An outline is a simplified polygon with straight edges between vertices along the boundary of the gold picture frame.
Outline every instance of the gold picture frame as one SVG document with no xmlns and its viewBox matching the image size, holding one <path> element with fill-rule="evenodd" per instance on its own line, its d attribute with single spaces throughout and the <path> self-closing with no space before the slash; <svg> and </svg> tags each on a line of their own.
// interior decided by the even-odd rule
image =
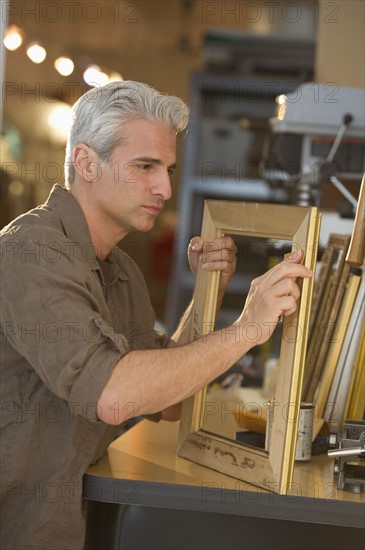
<svg viewBox="0 0 365 550">
<path fill-rule="evenodd" d="M 274 416 L 271 431 L 270 445 L 267 451 L 203 430 L 203 419 L 207 387 L 201 390 L 183 403 L 179 432 L 177 452 L 179 456 L 280 494 L 286 494 L 292 480 L 298 425 L 298 420 L 313 287 L 313 278 L 304 278 L 301 284 L 301 298 L 296 312 L 284 319 L 283 334 L 286 328 L 294 328 L 295 334 L 291 331 L 291 338 L 282 339 L 281 345 L 279 374 L 275 396 Z M 286 240 L 293 242 L 293 250 L 303 249 L 305 253 L 304 262 L 309 269 L 315 270 L 320 226 L 320 215 L 317 208 L 284 205 L 214 200 L 205 201 L 201 237 L 208 242 L 227 234 Z M 190 341 L 202 338 L 214 329 L 219 279 L 219 272 L 206 272 L 199 265 L 193 299 L 193 318 Z"/>
<path fill-rule="evenodd" d="M 350 265 L 345 260 L 350 241 L 350 235 L 331 234 L 321 262 L 321 267 L 314 291 L 311 315 L 310 342 L 307 352 L 307 360 L 304 373 L 303 392 L 303 398 L 309 402 L 314 402 L 318 385 L 325 369 L 326 357 L 330 343 L 334 338 L 336 328 L 336 321 L 342 301 L 347 281 L 350 271 Z M 320 416 L 324 413 L 321 405 Z"/>
</svg>

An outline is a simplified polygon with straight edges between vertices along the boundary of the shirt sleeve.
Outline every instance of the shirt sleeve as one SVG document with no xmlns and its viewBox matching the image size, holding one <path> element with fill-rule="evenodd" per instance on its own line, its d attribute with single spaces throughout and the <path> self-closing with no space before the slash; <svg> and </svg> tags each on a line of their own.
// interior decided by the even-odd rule
<svg viewBox="0 0 365 550">
<path fill-rule="evenodd" d="M 42 245 L 32 242 L 34 254 L 27 253 L 26 257 L 20 252 L 12 255 L 8 261 L 2 262 L 1 285 L 1 325 L 4 337 L 17 352 L 25 358 L 51 392 L 72 404 L 74 410 L 86 410 L 93 404 L 97 404 L 100 395 L 112 372 L 115 365 L 129 350 L 127 338 L 122 334 L 116 334 L 103 316 L 101 305 L 103 298 L 101 286 L 97 279 L 97 274 L 81 261 L 63 254 L 52 252 L 51 245 Z"/>
</svg>

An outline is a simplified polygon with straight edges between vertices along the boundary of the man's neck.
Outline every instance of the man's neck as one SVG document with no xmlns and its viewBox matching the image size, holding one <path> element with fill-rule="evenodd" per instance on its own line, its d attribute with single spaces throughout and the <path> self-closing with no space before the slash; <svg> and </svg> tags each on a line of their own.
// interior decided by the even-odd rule
<svg viewBox="0 0 365 550">
<path fill-rule="evenodd" d="M 112 250 L 126 235 L 116 228 L 112 228 L 110 219 L 104 219 L 100 212 L 96 210 L 94 205 L 89 199 L 87 194 L 82 192 L 80 186 L 72 186 L 69 191 L 78 203 L 82 210 L 85 217 L 97 258 L 101 260 L 105 260 Z"/>
<path fill-rule="evenodd" d="M 118 243 L 122 238 L 119 238 L 115 233 L 115 236 L 105 230 L 105 225 L 96 218 L 94 220 L 91 214 L 86 215 L 85 211 L 83 210 L 87 223 L 91 237 L 92 242 L 94 247 L 96 256 L 101 260 L 105 260 L 112 250 Z"/>
</svg>

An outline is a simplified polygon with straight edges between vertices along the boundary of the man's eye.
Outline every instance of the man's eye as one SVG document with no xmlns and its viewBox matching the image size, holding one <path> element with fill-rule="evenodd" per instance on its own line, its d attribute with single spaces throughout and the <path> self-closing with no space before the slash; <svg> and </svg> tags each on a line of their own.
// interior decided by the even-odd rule
<svg viewBox="0 0 365 550">
<path fill-rule="evenodd" d="M 173 169 L 169 169 L 168 172 L 171 178 L 174 174 L 175 170 Z"/>
<path fill-rule="evenodd" d="M 150 164 L 143 164 L 139 166 L 140 169 L 146 171 L 148 171 L 150 169 L 152 165 Z"/>
</svg>

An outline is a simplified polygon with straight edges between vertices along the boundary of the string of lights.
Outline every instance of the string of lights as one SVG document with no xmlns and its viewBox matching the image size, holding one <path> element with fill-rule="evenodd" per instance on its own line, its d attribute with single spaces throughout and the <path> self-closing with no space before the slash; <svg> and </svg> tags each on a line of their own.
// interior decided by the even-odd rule
<svg viewBox="0 0 365 550">
<path fill-rule="evenodd" d="M 91 87 L 100 86 L 113 81 L 123 80 L 122 75 L 115 71 L 109 73 L 105 72 L 96 64 L 91 63 L 84 69 L 83 76 L 85 83 Z M 10 51 L 14 51 L 20 48 L 25 41 L 26 35 L 23 29 L 14 24 L 10 24 L 5 30 L 3 42 L 6 49 Z M 31 61 L 36 64 L 42 63 L 47 58 L 47 51 L 40 41 L 30 41 L 26 47 L 26 54 Z M 55 59 L 54 66 L 57 72 L 61 75 L 66 77 L 72 74 L 75 68 L 75 63 L 68 55 L 61 55 Z"/>
</svg>

